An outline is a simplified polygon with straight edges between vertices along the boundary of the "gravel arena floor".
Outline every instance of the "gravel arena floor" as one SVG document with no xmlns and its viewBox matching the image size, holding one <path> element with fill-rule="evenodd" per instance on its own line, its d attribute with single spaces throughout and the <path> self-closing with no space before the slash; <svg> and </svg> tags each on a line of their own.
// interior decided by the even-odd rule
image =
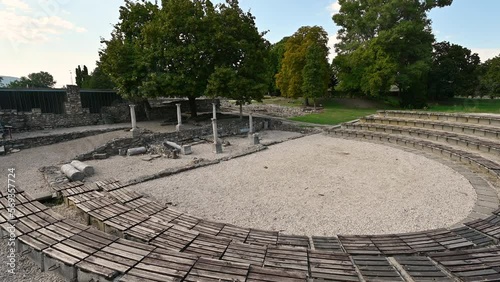
<svg viewBox="0 0 500 282">
<path fill-rule="evenodd" d="M 144 193 L 162 202 L 173 202 L 179 210 L 204 218 L 253 228 L 279 230 L 292 234 L 319 235 L 352 234 L 376 234 L 417 231 L 453 225 L 466 218 L 472 209 L 477 197 L 472 185 L 461 175 L 448 167 L 424 157 L 381 145 L 333 138 L 321 135 L 314 135 L 272 146 L 268 150 L 208 167 L 133 186 L 131 189 Z"/>
<path fill-rule="evenodd" d="M 272 146 L 261 152 L 165 178 L 136 185 L 130 188 L 143 193 L 160 202 L 173 202 L 177 209 L 204 218 L 254 228 L 283 231 L 292 234 L 321 235 L 408 232 L 450 226 L 466 218 L 472 209 L 477 197 L 472 185 L 462 176 L 450 168 L 429 159 L 400 150 L 376 144 L 332 138 L 324 135 L 313 135 Z M 127 132 L 119 131 L 43 147 L 29 149 L 0 158 L 0 183 L 6 183 L 7 169 L 13 167 L 17 169 L 17 180 L 20 187 L 32 194 L 49 189 L 38 169 L 43 166 L 56 165 L 116 137 L 129 136 Z M 156 172 L 171 165 L 181 165 L 195 157 L 212 158 L 209 145 L 194 146 L 195 155 L 177 160 L 162 159 L 146 162 L 138 158 L 126 162 L 120 157 L 92 163 L 99 174 L 93 180 L 114 177 L 123 180 Z M 0 240 L 0 281 L 65 281 L 50 272 L 43 273 L 27 258 L 18 258 L 17 266 L 18 272 L 15 278 L 6 275 L 7 240 Z M 296 135 L 290 133 L 263 134 L 263 140 L 287 139 Z M 234 139 L 228 151 L 242 149 L 247 141 Z M 71 218 L 72 213 L 59 206 L 56 211 Z"/>
</svg>

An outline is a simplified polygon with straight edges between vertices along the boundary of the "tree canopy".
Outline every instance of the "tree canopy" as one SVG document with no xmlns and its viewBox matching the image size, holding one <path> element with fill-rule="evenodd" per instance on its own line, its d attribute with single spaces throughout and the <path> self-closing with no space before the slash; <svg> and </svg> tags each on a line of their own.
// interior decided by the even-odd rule
<svg viewBox="0 0 500 282">
<path fill-rule="evenodd" d="M 119 93 L 129 99 L 142 99 L 161 96 L 186 97 L 190 102 L 192 116 L 196 115 L 196 98 L 206 94 L 221 96 L 229 96 L 243 103 L 262 96 L 266 89 L 267 81 L 267 43 L 257 31 L 252 14 L 241 11 L 237 0 L 227 0 L 225 4 L 214 5 L 208 0 L 199 1 L 183 0 L 163 0 L 160 6 L 145 1 L 135 2 L 128 0 L 120 10 L 120 21 L 115 27 L 110 40 L 103 40 L 104 46 L 100 53 L 100 57 L 102 69 L 116 85 Z M 213 84 L 232 82 L 221 86 Z"/>
<path fill-rule="evenodd" d="M 276 77 L 276 84 L 283 96 L 294 98 L 302 97 L 307 98 L 304 94 L 304 89 L 309 91 L 307 95 L 311 94 L 312 81 L 306 82 L 307 86 L 303 88 L 304 84 L 304 75 L 311 75 L 313 70 L 311 68 L 314 64 L 321 72 L 318 78 L 316 78 L 318 82 L 328 81 L 329 77 L 328 62 L 327 58 L 329 50 L 327 46 L 328 40 L 328 34 L 322 27 L 316 26 L 311 27 L 307 26 L 301 28 L 289 38 L 285 42 L 285 51 L 280 70 Z M 309 67 L 304 73 L 304 69 L 308 63 L 308 50 L 315 54 L 309 54 Z M 315 86 L 323 89 L 322 83 Z M 317 61 L 312 62 L 313 59 Z"/>
<path fill-rule="evenodd" d="M 479 55 L 464 47 L 446 42 L 434 43 L 434 49 L 430 73 L 429 74 L 429 97 L 435 100 L 442 100 L 451 98 L 455 96 L 467 97 L 468 96 L 474 96 L 479 82 L 478 77 L 478 68 L 480 64 L 480 60 Z"/>
<path fill-rule="evenodd" d="M 27 77 L 21 77 L 18 81 L 13 81 L 7 85 L 7 88 L 52 88 L 56 83 L 56 82 L 51 74 L 47 72 L 41 71 L 41 72 L 29 74 Z"/>
<path fill-rule="evenodd" d="M 480 89 L 483 93 L 491 98 L 496 98 L 500 97 L 500 55 L 488 60 L 481 66 L 482 73 L 480 77 Z"/>
<path fill-rule="evenodd" d="M 75 70 L 75 80 L 76 84 L 80 87 L 82 87 L 85 82 L 89 79 L 89 73 L 88 69 L 86 65 L 83 66 L 83 70 L 79 64 L 78 66 Z"/>
<path fill-rule="evenodd" d="M 365 95 L 378 96 L 386 94 L 393 85 L 398 87 L 402 105 L 419 107 L 425 104 L 428 74 L 432 60 L 432 45 L 435 40 L 431 28 L 431 22 L 427 17 L 427 12 L 434 8 L 451 5 L 452 0 L 417 0 L 413 1 L 399 0 L 338 0 L 341 7 L 340 12 L 333 16 L 333 20 L 340 28 L 338 34 L 339 43 L 335 45 L 338 54 L 335 60 L 338 69 L 339 83 L 338 88 L 345 91 L 359 92 Z"/>
</svg>

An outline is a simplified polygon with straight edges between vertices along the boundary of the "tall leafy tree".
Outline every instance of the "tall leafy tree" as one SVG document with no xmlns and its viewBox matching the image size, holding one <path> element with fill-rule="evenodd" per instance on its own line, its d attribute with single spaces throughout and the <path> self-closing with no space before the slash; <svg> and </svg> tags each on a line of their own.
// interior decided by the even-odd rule
<svg viewBox="0 0 500 282">
<path fill-rule="evenodd" d="M 314 106 L 316 106 L 316 99 L 324 96 L 326 93 L 330 79 L 330 66 L 324 52 L 320 46 L 314 44 L 309 46 L 306 53 L 305 65 L 302 71 L 303 82 L 302 87 L 303 97 L 306 99 L 313 99 L 314 103 Z"/>
<path fill-rule="evenodd" d="M 269 68 L 270 81 L 268 90 L 270 93 L 279 94 L 279 90 L 276 84 L 276 76 L 279 72 L 281 68 L 283 59 L 284 58 L 286 41 L 287 41 L 289 37 L 285 37 L 278 42 L 271 45 L 269 51 L 269 58 L 268 62 Z"/>
<path fill-rule="evenodd" d="M 215 53 L 215 68 L 209 78 L 206 88 L 206 94 L 210 96 L 221 96 L 236 100 L 237 103 L 240 107 L 240 118 L 242 115 L 242 106 L 246 103 L 250 103 L 254 100 L 260 101 L 268 89 L 270 78 L 268 74 L 268 60 L 269 44 L 258 31 L 255 25 L 255 19 L 251 13 L 244 13 L 240 8 L 237 0 L 231 0 L 223 4 L 217 6 L 216 21 L 217 32 L 216 34 L 217 40 L 213 43 L 217 50 Z"/>
<path fill-rule="evenodd" d="M 21 77 L 18 81 L 13 81 L 6 86 L 9 88 L 52 88 L 56 83 L 53 76 L 49 72 L 40 71 L 42 72 L 28 74 L 28 77 Z"/>
<path fill-rule="evenodd" d="M 304 94 L 302 90 L 303 82 L 303 70 L 307 62 L 306 58 L 309 47 L 314 45 L 318 48 L 316 50 L 324 55 L 324 60 L 321 60 L 321 64 L 320 68 L 323 69 L 323 64 L 327 63 L 328 49 L 327 45 L 328 41 L 328 35 L 322 27 L 316 26 L 311 27 L 307 26 L 299 28 L 297 32 L 286 41 L 284 57 L 282 61 L 280 72 L 276 75 L 276 84 L 283 96 L 296 98 L 303 97 Z M 307 104 L 307 99 L 305 101 Z"/>
<path fill-rule="evenodd" d="M 341 7 L 340 12 L 333 16 L 333 20 L 340 28 L 338 34 L 339 43 L 335 45 L 338 54 L 335 61 L 339 71 L 339 83 L 338 88 L 343 91 L 360 92 L 366 95 L 377 96 L 387 93 L 392 85 L 396 85 L 399 89 L 401 103 L 405 106 L 421 106 L 425 104 L 427 84 L 427 77 L 430 67 L 432 56 L 432 45 L 435 40 L 431 28 L 431 23 L 426 14 L 433 8 L 451 5 L 452 0 L 360 0 L 356 1 L 348 0 L 338 0 Z"/>
<path fill-rule="evenodd" d="M 90 78 L 88 69 L 86 65 L 83 66 L 83 70 L 79 64 L 78 66 L 75 70 L 75 80 L 76 84 L 80 87 L 82 87 L 86 81 Z"/>
<path fill-rule="evenodd" d="M 483 93 L 491 98 L 496 98 L 500 97 L 500 55 L 488 60 L 481 66 L 482 72 L 480 79 L 480 89 Z"/>
<path fill-rule="evenodd" d="M 144 38 L 143 45 L 148 47 L 141 50 L 145 57 L 147 72 L 145 81 L 142 86 L 145 92 L 158 96 L 188 97 L 192 116 L 197 116 L 196 103 L 196 98 L 201 96 L 205 93 L 207 82 L 215 66 L 215 51 L 213 43 L 218 39 L 214 24 L 215 18 L 215 9 L 210 1 L 170 0 L 162 2 L 162 7 L 157 14 L 145 27 L 143 32 Z"/>
<path fill-rule="evenodd" d="M 101 39 L 103 47 L 99 52 L 100 62 L 100 66 L 103 72 L 110 78 L 119 94 L 124 98 L 143 105 L 147 115 L 149 114 L 149 105 L 147 98 L 153 96 L 159 96 L 157 92 L 148 92 L 143 86 L 149 74 L 148 63 L 145 58 L 145 52 L 149 47 L 144 46 L 144 35 L 143 31 L 144 27 L 152 21 L 154 16 L 158 13 L 159 7 L 151 2 L 143 0 L 138 1 L 126 0 L 124 6 L 120 6 L 120 12 L 119 21 L 114 27 L 109 40 Z"/>
<path fill-rule="evenodd" d="M 429 96 L 435 100 L 441 100 L 451 98 L 455 96 L 474 96 L 479 81 L 478 74 L 478 68 L 480 64 L 480 60 L 479 55 L 464 47 L 446 42 L 439 42 L 434 45 L 433 59 L 429 76 Z"/>
</svg>

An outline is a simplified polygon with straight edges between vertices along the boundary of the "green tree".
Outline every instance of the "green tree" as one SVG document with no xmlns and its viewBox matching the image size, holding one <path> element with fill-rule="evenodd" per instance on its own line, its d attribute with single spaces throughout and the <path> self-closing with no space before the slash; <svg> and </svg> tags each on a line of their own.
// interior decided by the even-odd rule
<svg viewBox="0 0 500 282">
<path fill-rule="evenodd" d="M 328 35 L 322 27 L 315 26 L 311 27 L 308 26 L 302 27 L 292 36 L 286 41 L 284 57 L 282 63 L 280 71 L 276 77 L 276 84 L 283 96 L 287 97 L 296 98 L 303 97 L 303 93 L 302 89 L 303 83 L 303 70 L 306 64 L 306 59 L 307 51 L 311 45 L 316 45 L 326 59 L 329 51 L 327 46 L 328 40 Z M 308 101 L 306 98 L 305 100 L 306 106 Z"/>
<path fill-rule="evenodd" d="M 145 25 L 150 23 L 159 10 L 158 6 L 149 2 L 144 0 L 138 1 L 126 0 L 125 5 L 120 7 L 119 23 L 116 24 L 109 40 L 101 39 L 103 47 L 99 52 L 100 62 L 99 66 L 105 75 L 109 76 L 114 85 L 119 95 L 133 102 L 143 105 L 146 113 L 149 117 L 149 104 L 147 101 L 147 97 L 162 96 L 157 92 L 149 92 L 144 89 L 144 84 L 150 72 L 148 64 L 144 55 L 145 51 L 143 30 Z"/>
<path fill-rule="evenodd" d="M 284 59 L 286 41 L 287 41 L 289 37 L 285 37 L 278 42 L 272 45 L 269 50 L 269 71 L 270 79 L 268 92 L 275 94 L 280 94 L 278 88 L 276 84 L 276 76 L 279 72 L 281 68 L 283 57 Z"/>
<path fill-rule="evenodd" d="M 88 79 L 84 80 L 82 85 L 82 89 L 114 89 L 115 85 L 108 75 L 105 74 L 102 70 L 103 69 L 98 65 L 92 72 L 89 76 Z"/>
<path fill-rule="evenodd" d="M 18 81 L 13 81 L 6 86 L 9 88 L 52 88 L 56 83 L 56 82 L 51 74 L 47 72 L 41 71 L 41 72 L 29 74 L 28 77 L 21 77 Z"/>
<path fill-rule="evenodd" d="M 215 45 L 216 49 L 224 51 L 215 53 L 215 69 L 210 75 L 205 93 L 209 96 L 221 96 L 236 100 L 240 108 L 240 117 L 242 117 L 242 106 L 246 103 L 250 103 L 254 100 L 261 101 L 268 88 L 270 78 L 268 74 L 269 43 L 263 39 L 263 34 L 259 33 L 255 25 L 255 18 L 249 13 L 244 13 L 240 8 L 237 0 L 232 0 L 216 7 L 216 24 L 218 32 Z"/>
<path fill-rule="evenodd" d="M 83 71 L 80 65 L 78 65 L 78 66 L 75 70 L 75 80 L 77 85 L 82 88 L 85 82 L 90 78 L 89 74 L 88 69 L 85 64 L 83 67 Z"/>
<path fill-rule="evenodd" d="M 4 86 L 3 81 L 3 77 L 0 77 L 0 88 L 3 88 Z"/>
<path fill-rule="evenodd" d="M 482 64 L 481 69 L 482 69 L 482 73 L 480 77 L 480 91 L 483 91 L 483 93 L 491 98 L 496 98 L 500 97 L 500 55 L 488 60 Z"/>
<path fill-rule="evenodd" d="M 210 1 L 170 0 L 163 1 L 161 9 L 153 20 L 144 27 L 144 38 L 142 51 L 146 58 L 148 73 L 142 88 L 151 95 L 160 96 L 185 97 L 189 100 L 191 116 L 197 116 L 196 99 L 205 93 L 207 82 L 215 67 L 218 52 L 222 54 L 224 50 L 216 50 L 214 43 L 218 41 L 221 34 L 215 29 L 215 9 Z"/>
<path fill-rule="evenodd" d="M 434 43 L 433 59 L 429 76 L 429 96 L 435 100 L 442 100 L 451 98 L 455 96 L 467 97 L 468 96 L 473 96 L 479 82 L 478 77 L 478 67 L 480 63 L 479 55 L 464 47 L 446 42 Z"/>
<path fill-rule="evenodd" d="M 427 17 L 427 12 L 436 7 L 450 6 L 453 0 L 362 0 L 358 1 L 344 0 L 338 0 L 341 7 L 340 12 L 333 16 L 333 20 L 340 28 L 338 34 L 339 43 L 335 45 L 338 54 L 335 61 L 339 71 L 339 90 L 374 96 L 385 95 L 393 84 L 399 88 L 399 93 L 402 106 L 409 106 L 420 107 L 425 105 L 428 73 L 432 59 L 432 45 L 435 40 L 431 30 L 431 22 Z"/>
<path fill-rule="evenodd" d="M 330 66 L 326 57 L 324 51 L 320 46 L 314 44 L 309 46 L 307 50 L 306 55 L 305 65 L 302 71 L 303 82 L 302 87 L 302 91 L 304 99 L 313 99 L 314 103 L 314 107 L 316 107 L 316 99 L 324 96 L 326 93 L 330 79 Z"/>
</svg>

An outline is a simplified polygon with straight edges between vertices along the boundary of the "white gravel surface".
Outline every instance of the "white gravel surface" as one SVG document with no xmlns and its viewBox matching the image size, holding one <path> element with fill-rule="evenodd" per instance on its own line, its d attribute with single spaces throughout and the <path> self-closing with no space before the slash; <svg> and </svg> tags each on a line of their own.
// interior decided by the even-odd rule
<svg viewBox="0 0 500 282">
<path fill-rule="evenodd" d="M 472 209 L 477 197 L 472 185 L 461 175 L 450 168 L 432 160 L 400 150 L 376 144 L 333 138 L 321 135 L 315 135 L 272 146 L 268 150 L 208 167 L 137 185 L 131 188 L 136 191 L 143 192 L 162 202 L 174 202 L 178 209 L 202 218 L 235 224 L 240 226 L 271 230 L 280 230 L 292 234 L 321 235 L 350 234 L 379 234 L 417 231 L 450 226 L 466 218 Z"/>
</svg>

